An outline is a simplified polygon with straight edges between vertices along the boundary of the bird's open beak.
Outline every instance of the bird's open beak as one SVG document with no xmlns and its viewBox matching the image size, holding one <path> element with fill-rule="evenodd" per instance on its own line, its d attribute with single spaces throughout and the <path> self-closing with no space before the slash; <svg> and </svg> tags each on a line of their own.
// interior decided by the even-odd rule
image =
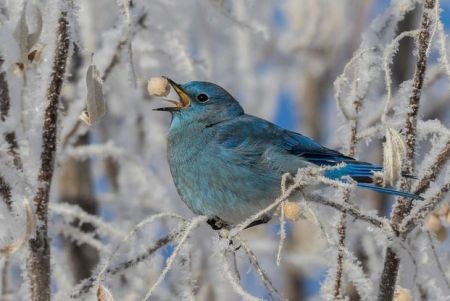
<svg viewBox="0 0 450 301">
<path fill-rule="evenodd" d="M 179 98 L 179 102 L 178 102 L 174 100 L 162 98 L 162 100 L 166 101 L 175 105 L 176 106 L 170 107 L 165 107 L 153 109 L 153 110 L 158 111 L 178 111 L 183 108 L 190 106 L 191 102 L 190 98 L 188 95 L 180 85 L 174 82 L 174 81 L 167 77 L 163 76 L 165 78 L 166 78 L 169 83 L 175 91 L 177 94 Z"/>
</svg>

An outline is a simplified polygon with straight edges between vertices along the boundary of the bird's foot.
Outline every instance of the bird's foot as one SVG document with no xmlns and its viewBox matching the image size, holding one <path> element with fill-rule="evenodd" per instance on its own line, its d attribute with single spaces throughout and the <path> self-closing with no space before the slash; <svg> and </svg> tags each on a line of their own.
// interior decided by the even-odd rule
<svg viewBox="0 0 450 301">
<path fill-rule="evenodd" d="M 220 230 L 224 228 L 228 227 L 228 224 L 219 218 L 220 217 L 215 216 L 215 217 L 208 219 L 207 222 L 211 227 L 214 230 Z"/>
<path fill-rule="evenodd" d="M 256 220 L 254 221 L 249 224 L 245 229 L 246 229 L 259 225 L 268 223 L 271 219 L 271 217 L 267 215 L 265 215 L 260 218 L 262 219 Z"/>
</svg>

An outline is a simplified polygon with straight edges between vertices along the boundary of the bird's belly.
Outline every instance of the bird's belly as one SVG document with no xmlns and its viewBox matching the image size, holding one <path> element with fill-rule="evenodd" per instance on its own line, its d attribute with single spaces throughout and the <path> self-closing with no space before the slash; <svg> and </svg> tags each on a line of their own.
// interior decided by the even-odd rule
<svg viewBox="0 0 450 301">
<path fill-rule="evenodd" d="M 255 213 L 265 208 L 279 196 L 280 190 L 280 176 L 274 171 L 269 174 L 243 166 L 236 165 L 222 160 L 213 160 L 213 163 L 201 158 L 200 159 L 180 164 L 171 164 L 174 181 L 178 191 L 182 199 L 193 212 L 211 217 L 216 216 L 229 223 L 233 224 L 238 223 Z"/>
</svg>

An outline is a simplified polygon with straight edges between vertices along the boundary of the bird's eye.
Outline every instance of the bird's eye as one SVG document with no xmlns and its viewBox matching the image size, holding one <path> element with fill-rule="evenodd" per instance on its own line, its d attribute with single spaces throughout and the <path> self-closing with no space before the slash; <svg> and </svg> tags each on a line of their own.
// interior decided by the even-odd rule
<svg viewBox="0 0 450 301">
<path fill-rule="evenodd" d="M 202 102 L 206 102 L 210 99 L 209 98 L 206 94 L 199 94 L 197 97 L 197 99 L 198 101 L 204 103 Z"/>
</svg>

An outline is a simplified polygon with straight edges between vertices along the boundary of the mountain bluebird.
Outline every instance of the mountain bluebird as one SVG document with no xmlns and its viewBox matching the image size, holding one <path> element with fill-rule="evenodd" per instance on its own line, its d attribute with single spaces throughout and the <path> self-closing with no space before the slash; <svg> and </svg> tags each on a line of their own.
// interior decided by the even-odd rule
<svg viewBox="0 0 450 301">
<path fill-rule="evenodd" d="M 381 166 L 358 161 L 339 152 L 325 147 L 303 135 L 283 129 L 267 121 L 244 113 L 243 108 L 226 90 L 215 84 L 207 82 L 195 81 L 180 85 L 166 78 L 179 96 L 179 102 L 170 101 L 176 106 L 154 109 L 160 111 L 168 111 L 173 115 L 168 136 L 167 156 L 174 183 L 181 198 L 194 213 L 208 216 L 210 225 L 215 228 L 236 224 L 270 205 L 281 194 L 280 183 L 282 175 L 286 173 L 296 174 L 299 168 L 311 166 L 343 166 L 325 171 L 324 176 L 337 180 L 350 177 L 361 187 L 388 194 L 414 198 L 421 198 L 415 195 L 390 188 L 377 186 L 373 182 L 375 172 L 383 171 Z M 271 218 L 267 217 L 255 224 L 266 222 Z"/>
</svg>

